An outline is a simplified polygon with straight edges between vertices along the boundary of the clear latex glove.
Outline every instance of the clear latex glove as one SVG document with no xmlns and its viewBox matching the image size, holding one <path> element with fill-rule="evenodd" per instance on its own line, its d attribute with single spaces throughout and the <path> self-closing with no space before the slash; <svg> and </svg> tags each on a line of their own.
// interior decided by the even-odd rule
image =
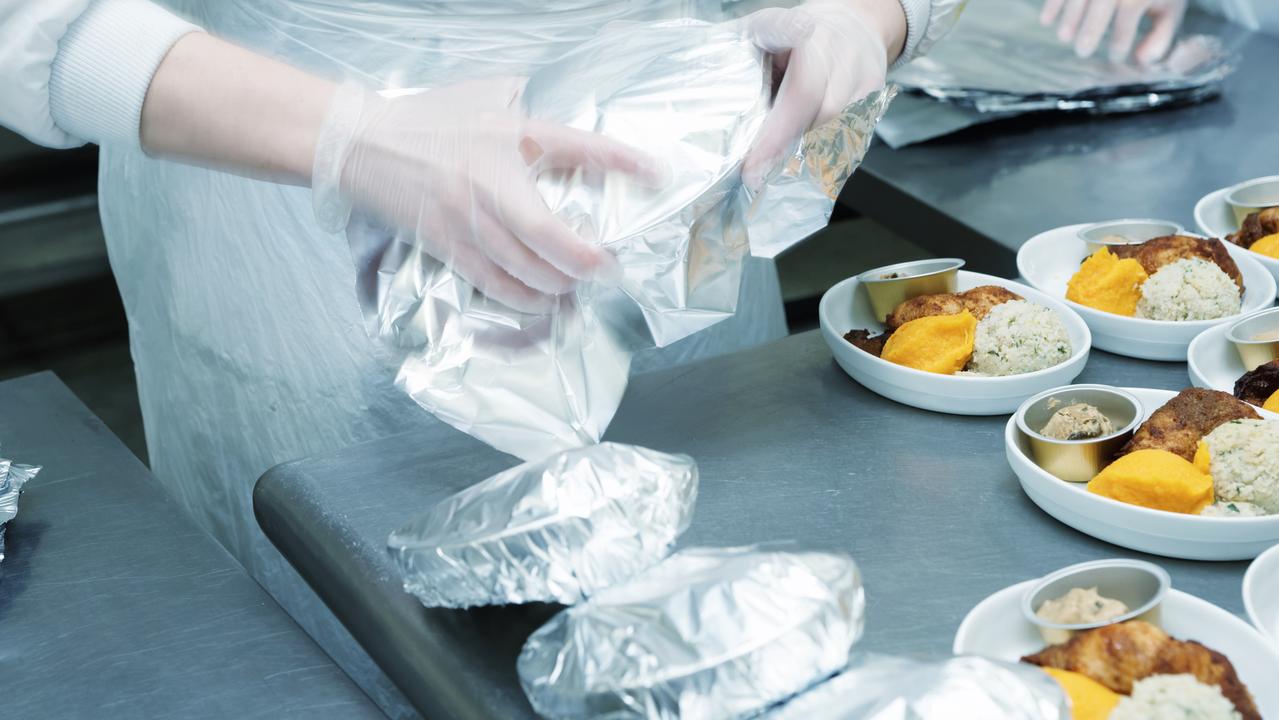
<svg viewBox="0 0 1279 720">
<path fill-rule="evenodd" d="M 1156 63 L 1168 53 L 1187 10 L 1188 0 L 1045 0 L 1041 13 L 1041 23 L 1047 26 L 1056 23 L 1058 38 L 1063 42 L 1072 44 L 1079 57 L 1087 57 L 1096 52 L 1108 30 L 1110 34 L 1108 55 L 1113 62 L 1123 62 L 1132 51 L 1137 61 L 1144 64 Z M 1151 21 L 1150 28 L 1133 52 L 1142 21 L 1148 16 Z"/>
<path fill-rule="evenodd" d="M 775 77 L 781 77 L 773 107 L 767 117 L 755 146 L 743 162 L 743 180 L 751 189 L 759 189 L 766 175 L 780 163 L 783 155 L 804 132 L 835 117 L 849 104 L 885 86 L 889 57 L 881 25 L 862 5 L 848 0 L 812 0 L 796 8 L 760 10 L 737 21 L 756 45 L 773 57 Z"/>
<path fill-rule="evenodd" d="M 517 100 L 524 81 L 519 78 L 495 78 L 447 86 L 416 94 L 387 98 L 347 84 L 337 91 L 317 144 L 313 184 L 318 218 L 329 227 L 343 227 L 352 205 L 392 228 L 415 237 L 421 250 L 449 266 L 483 294 L 521 312 L 545 313 L 555 305 L 555 296 L 571 291 L 579 281 L 615 282 L 621 271 L 613 255 L 574 233 L 548 210 L 534 184 L 539 172 L 556 168 L 581 168 L 597 172 L 624 171 L 656 185 L 662 173 L 650 156 L 597 134 L 529 119 L 520 114 Z"/>
</svg>

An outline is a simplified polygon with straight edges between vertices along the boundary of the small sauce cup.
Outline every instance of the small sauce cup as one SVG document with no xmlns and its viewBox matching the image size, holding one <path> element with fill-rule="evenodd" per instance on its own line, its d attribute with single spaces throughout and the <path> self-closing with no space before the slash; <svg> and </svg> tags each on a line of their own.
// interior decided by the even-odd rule
<svg viewBox="0 0 1279 720">
<path fill-rule="evenodd" d="M 866 271 L 857 276 L 858 284 L 866 288 L 875 317 L 880 322 L 884 322 L 889 314 L 901 303 L 918 296 L 933 294 L 952 293 L 957 290 L 959 269 L 965 264 L 963 260 L 954 258 L 943 258 L 914 261 L 885 266 Z"/>
<path fill-rule="evenodd" d="M 1237 351 L 1246 371 L 1250 372 L 1260 366 L 1279 358 L 1279 308 L 1269 308 L 1249 315 L 1234 323 L 1227 332 L 1227 337 Z"/>
<path fill-rule="evenodd" d="M 1087 244 L 1089 253 L 1093 253 L 1104 247 L 1129 244 L 1138 244 L 1159 237 L 1181 234 L 1185 231 L 1182 226 L 1174 222 L 1155 219 L 1135 219 L 1131 218 L 1099 222 L 1081 228 L 1076 235 Z"/>
<path fill-rule="evenodd" d="M 1233 187 L 1226 195 L 1226 202 L 1230 206 L 1238 226 L 1242 226 L 1245 219 L 1251 214 L 1266 208 L 1279 206 L 1279 176 L 1269 176 L 1243 182 Z"/>
<path fill-rule="evenodd" d="M 1163 568 L 1150 562 L 1126 559 L 1109 559 L 1083 563 L 1067 567 L 1043 577 L 1030 588 L 1023 597 L 1021 605 L 1024 617 L 1037 628 L 1046 642 L 1051 645 L 1065 642 L 1076 633 L 1132 620 L 1141 620 L 1156 626 L 1161 626 L 1161 605 L 1171 586 L 1171 578 Z M 1051 623 L 1038 617 L 1037 612 L 1046 601 L 1060 598 L 1075 588 L 1096 588 L 1100 596 L 1121 601 L 1129 608 L 1128 612 L 1110 619 L 1088 623 L 1070 624 Z"/>
<path fill-rule="evenodd" d="M 1125 391 L 1105 385 L 1072 385 L 1045 391 L 1028 399 L 1019 409 L 1015 417 L 1018 429 L 1027 440 L 1033 459 L 1045 471 L 1064 481 L 1081 483 L 1089 481 L 1111 462 L 1115 454 L 1132 436 L 1143 419 L 1143 409 L 1136 397 Z M 1116 432 L 1100 437 L 1076 440 L 1061 440 L 1045 436 L 1040 432 L 1058 409 L 1078 403 L 1085 403 L 1098 408 L 1112 423 Z"/>
</svg>

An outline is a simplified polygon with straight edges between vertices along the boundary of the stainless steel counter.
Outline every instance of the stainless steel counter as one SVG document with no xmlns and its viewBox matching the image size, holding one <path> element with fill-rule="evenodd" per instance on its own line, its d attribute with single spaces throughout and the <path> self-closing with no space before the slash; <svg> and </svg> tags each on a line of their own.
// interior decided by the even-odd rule
<svg viewBox="0 0 1279 720">
<path fill-rule="evenodd" d="M 693 522 L 681 544 L 729 545 L 779 541 L 851 553 L 863 568 L 868 594 L 868 630 L 862 646 L 875 651 L 933 657 L 946 655 L 961 617 L 983 597 L 1010 584 L 1080 561 L 1111 556 L 1141 556 L 1077 533 L 1043 513 L 1024 496 L 1003 455 L 1004 417 L 980 418 L 940 415 L 895 404 L 863 389 L 836 366 L 817 332 L 809 332 L 750 351 L 634 378 L 607 439 L 693 455 L 701 467 L 701 491 Z M 278 467 L 260 479 L 254 496 L 258 518 L 267 533 L 372 656 L 426 717 L 519 717 L 531 714 L 515 679 L 515 658 L 525 637 L 556 610 L 550 606 L 489 608 L 467 612 L 423 609 L 402 590 L 385 552 L 386 536 L 416 512 L 516 462 L 460 433 L 443 429 L 437 436 L 397 436 Z M 1174 585 L 1240 614 L 1243 563 L 1200 563 L 1158 559 L 1172 573 Z M 1184 365 L 1127 360 L 1096 351 L 1080 381 L 1179 389 L 1189 384 Z"/>
<path fill-rule="evenodd" d="M 0 383 L 0 455 L 46 468 L 25 488 L 6 536 L 6 558 L 0 566 L 0 718 L 371 718 L 383 715 L 329 658 L 211 537 L 197 529 L 139 462 L 53 374 L 45 373 Z"/>
<path fill-rule="evenodd" d="M 1201 105 L 1123 116 L 1029 116 L 978 127 L 948 137 L 896 150 L 877 142 L 840 197 L 842 202 L 935 253 L 968 258 L 971 269 L 1012 277 L 1016 275 L 1012 259 L 1017 248 L 1036 233 L 1067 224 L 1123 217 L 1161 217 L 1193 227 L 1193 206 L 1206 193 L 1249 178 L 1279 173 L 1279 162 L 1273 149 L 1279 146 L 1279 96 L 1275 92 L 1275 68 L 1279 67 L 1279 38 L 1256 33 L 1246 45 L 1237 71 L 1225 81 L 1221 98 Z"/>
</svg>

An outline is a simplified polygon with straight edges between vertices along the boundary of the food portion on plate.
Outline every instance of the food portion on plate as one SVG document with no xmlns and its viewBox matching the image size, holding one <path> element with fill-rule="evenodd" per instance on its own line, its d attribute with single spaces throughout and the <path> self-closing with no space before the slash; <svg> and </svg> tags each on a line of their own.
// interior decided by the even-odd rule
<svg viewBox="0 0 1279 720">
<path fill-rule="evenodd" d="M 1066 298 L 1081 305 L 1117 315 L 1164 321 L 1187 321 L 1219 319 L 1239 313 L 1245 288 L 1241 271 L 1221 241 L 1181 235 L 1171 235 L 1152 239 L 1142 243 L 1101 247 L 1086 258 L 1067 284 Z"/>
<path fill-rule="evenodd" d="M 1109 720 L 1176 718 L 1212 720 L 1259 720 L 1260 716 L 1253 697 L 1226 656 L 1198 642 L 1173 638 L 1157 626 L 1138 619 L 1078 632 L 1067 641 L 1023 657 L 1022 661 L 1043 668 L 1059 682 L 1070 699 L 1075 720 L 1102 718 Z"/>
<path fill-rule="evenodd" d="M 1279 259 L 1279 207 L 1270 207 L 1248 214 L 1237 232 L 1227 235 L 1227 240 L 1241 247 L 1271 258 Z"/>
<path fill-rule="evenodd" d="M 946 375 L 960 374 L 997 377 L 1029 373 L 1058 365 L 1071 358 L 1073 350 L 1066 326 L 1052 309 L 1029 301 L 1007 289 L 996 285 L 984 285 L 961 292 L 921 295 L 898 304 L 887 316 L 883 334 L 864 329 L 849 330 L 844 336 L 846 341 L 863 351 L 893 363 L 929 372 Z"/>
<path fill-rule="evenodd" d="M 1234 388 L 1234 396 L 1242 401 L 1269 411 L 1279 413 L 1279 360 L 1274 360 L 1262 365 L 1240 377 L 1236 382 Z"/>
</svg>

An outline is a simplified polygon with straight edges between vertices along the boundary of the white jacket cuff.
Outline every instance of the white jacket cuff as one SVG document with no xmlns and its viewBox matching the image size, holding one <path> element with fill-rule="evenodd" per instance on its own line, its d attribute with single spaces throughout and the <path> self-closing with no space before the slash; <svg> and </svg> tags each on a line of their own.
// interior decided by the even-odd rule
<svg viewBox="0 0 1279 720">
<path fill-rule="evenodd" d="M 151 79 L 170 48 L 181 36 L 200 29 L 147 0 L 96 0 L 69 28 L 61 40 L 52 65 L 49 86 L 51 115 L 56 125 L 69 135 L 101 145 L 116 144 L 141 145 L 139 132 L 142 107 Z"/>
<path fill-rule="evenodd" d="M 907 21 L 907 36 L 903 50 L 893 67 L 899 66 L 927 53 L 935 43 L 953 27 L 968 0 L 900 0 Z"/>
</svg>

